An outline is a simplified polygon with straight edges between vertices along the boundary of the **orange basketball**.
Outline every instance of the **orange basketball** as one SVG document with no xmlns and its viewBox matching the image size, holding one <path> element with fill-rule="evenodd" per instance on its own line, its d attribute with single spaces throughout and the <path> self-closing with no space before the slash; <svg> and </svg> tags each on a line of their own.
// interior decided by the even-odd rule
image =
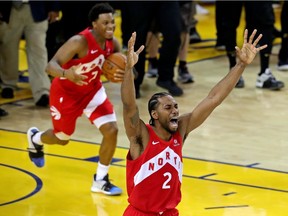
<svg viewBox="0 0 288 216">
<path fill-rule="evenodd" d="M 109 81 L 114 82 L 122 82 L 118 80 L 116 80 L 114 78 L 114 74 L 115 74 L 117 69 L 125 70 L 126 60 L 126 56 L 123 54 L 119 52 L 112 54 L 106 58 L 103 64 L 102 69 L 103 74 Z"/>
</svg>

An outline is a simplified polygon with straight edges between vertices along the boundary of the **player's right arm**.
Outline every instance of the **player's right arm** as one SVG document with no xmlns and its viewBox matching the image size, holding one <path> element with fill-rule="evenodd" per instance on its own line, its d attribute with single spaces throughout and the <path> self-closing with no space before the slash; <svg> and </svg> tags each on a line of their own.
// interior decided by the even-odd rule
<svg viewBox="0 0 288 216">
<path fill-rule="evenodd" d="M 79 57 L 84 56 L 86 55 L 88 47 L 87 42 L 83 37 L 84 36 L 76 35 L 72 37 L 59 48 L 56 53 L 53 57 L 48 63 L 46 68 L 46 72 L 50 75 L 54 77 L 64 77 L 75 83 L 79 85 L 84 85 L 88 83 L 82 81 L 88 77 L 82 74 L 78 74 L 74 71 L 81 65 L 74 66 L 68 69 L 63 69 L 62 66 L 63 65 L 69 61 L 75 56 Z"/>
<path fill-rule="evenodd" d="M 137 107 L 136 100 L 134 82 L 133 67 L 137 62 L 139 53 L 145 48 L 142 46 L 134 53 L 134 46 L 136 37 L 136 33 L 133 33 L 128 43 L 128 47 L 127 60 L 124 77 L 123 81 L 121 85 L 121 97 L 123 105 L 123 112 L 124 124 L 127 136 L 130 142 L 130 152 L 132 159 L 136 159 L 140 156 L 148 142 L 149 136 L 147 129 L 144 122 L 140 119 L 138 105 Z"/>
</svg>

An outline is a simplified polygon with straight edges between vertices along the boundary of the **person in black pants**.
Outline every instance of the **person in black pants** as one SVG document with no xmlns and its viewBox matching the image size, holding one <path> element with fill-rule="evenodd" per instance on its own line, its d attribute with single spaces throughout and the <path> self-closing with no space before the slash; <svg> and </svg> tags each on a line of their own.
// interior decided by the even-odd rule
<svg viewBox="0 0 288 216">
<path fill-rule="evenodd" d="M 224 40 L 227 54 L 229 60 L 230 68 L 232 68 L 236 63 L 236 58 L 235 49 L 237 36 L 237 32 L 236 30 L 239 25 L 242 9 L 244 5 L 245 11 L 246 27 L 250 33 L 255 29 L 258 29 L 257 34 L 263 34 L 263 37 L 258 45 L 268 44 L 268 48 L 260 51 L 260 70 L 256 83 L 256 87 L 266 89 L 274 90 L 278 90 L 284 87 L 284 83 L 280 81 L 276 80 L 269 68 L 269 64 L 270 56 L 272 48 L 274 25 L 275 20 L 274 13 L 271 1 L 217 1 L 216 5 L 218 13 L 221 17 L 220 18 L 222 27 L 219 29 L 224 29 L 225 33 L 222 36 Z M 244 80 L 242 76 L 236 85 L 239 89 L 244 87 Z"/>
<path fill-rule="evenodd" d="M 51 23 L 48 28 L 46 42 L 48 53 L 48 60 L 52 60 L 51 59 L 59 48 L 71 37 L 85 29 L 89 24 L 88 17 L 87 15 L 92 7 L 93 7 L 96 1 L 61 1 L 60 7 L 61 5 L 62 17 L 59 22 Z"/>
<path fill-rule="evenodd" d="M 281 47 L 278 56 L 279 61 L 278 64 L 278 70 L 283 71 L 288 71 L 288 2 L 286 1 L 284 1 L 282 6 L 281 17 L 281 30 L 282 36 Z"/>
<path fill-rule="evenodd" d="M 154 18 L 163 36 L 163 38 L 158 65 L 158 77 L 156 84 L 161 87 L 168 90 L 173 96 L 180 96 L 183 94 L 183 90 L 173 81 L 174 73 L 174 68 L 177 58 L 181 41 L 180 36 L 181 31 L 180 20 L 180 14 L 179 3 L 176 1 L 151 1 L 147 2 L 143 1 L 130 1 L 126 3 L 125 9 L 120 12 L 126 17 L 125 30 L 124 35 L 131 35 L 135 30 L 137 33 L 137 40 L 135 46 L 138 47 L 141 45 L 146 43 L 146 37 L 152 22 Z M 140 98 L 140 87 L 143 81 L 145 70 L 145 52 L 142 52 L 139 57 L 139 60 L 135 68 L 139 74 L 135 81 L 136 98 Z M 124 45 L 125 47 L 125 40 Z"/>
</svg>

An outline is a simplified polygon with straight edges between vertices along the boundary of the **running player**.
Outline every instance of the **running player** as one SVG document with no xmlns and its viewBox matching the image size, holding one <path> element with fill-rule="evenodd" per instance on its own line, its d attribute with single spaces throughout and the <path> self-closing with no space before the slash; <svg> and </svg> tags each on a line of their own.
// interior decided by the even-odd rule
<svg viewBox="0 0 288 216">
<path fill-rule="evenodd" d="M 117 195 L 122 193 L 121 189 L 110 183 L 108 176 L 108 172 L 109 166 L 116 148 L 118 128 L 116 121 L 116 117 L 113 106 L 107 97 L 105 90 L 100 79 L 102 65 L 106 57 L 112 53 L 120 51 L 120 44 L 114 37 L 115 24 L 114 15 L 114 10 L 108 3 L 101 3 L 96 5 L 89 11 L 89 19 L 91 23 L 91 27 L 89 27 L 77 35 L 73 36 L 64 44 L 59 49 L 46 68 L 48 73 L 55 78 L 53 80 L 50 93 L 50 109 L 53 125 L 53 129 L 49 129 L 41 132 L 35 127 L 31 127 L 27 133 L 29 145 L 28 149 L 30 159 L 38 167 L 44 167 L 44 161 L 43 144 L 55 144 L 64 145 L 68 144 L 71 136 L 74 132 L 77 118 L 84 113 L 90 121 L 93 124 L 99 129 L 103 136 L 99 154 L 99 160 L 96 173 L 93 178 L 92 192 L 101 192 L 108 195 Z M 123 78 L 124 71 L 119 71 L 119 79 Z"/>
</svg>

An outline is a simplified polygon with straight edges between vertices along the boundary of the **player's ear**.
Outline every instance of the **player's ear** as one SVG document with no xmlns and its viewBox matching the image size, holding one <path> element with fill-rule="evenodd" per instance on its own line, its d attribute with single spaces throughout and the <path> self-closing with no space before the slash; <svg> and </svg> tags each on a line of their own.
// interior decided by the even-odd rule
<svg viewBox="0 0 288 216">
<path fill-rule="evenodd" d="M 93 20 L 92 24 L 93 28 L 96 28 L 97 25 L 95 20 L 94 22 Z"/>
<path fill-rule="evenodd" d="M 153 119 L 158 119 L 158 112 L 157 114 L 156 110 L 152 110 L 151 113 L 151 117 L 152 115 Z"/>
</svg>

